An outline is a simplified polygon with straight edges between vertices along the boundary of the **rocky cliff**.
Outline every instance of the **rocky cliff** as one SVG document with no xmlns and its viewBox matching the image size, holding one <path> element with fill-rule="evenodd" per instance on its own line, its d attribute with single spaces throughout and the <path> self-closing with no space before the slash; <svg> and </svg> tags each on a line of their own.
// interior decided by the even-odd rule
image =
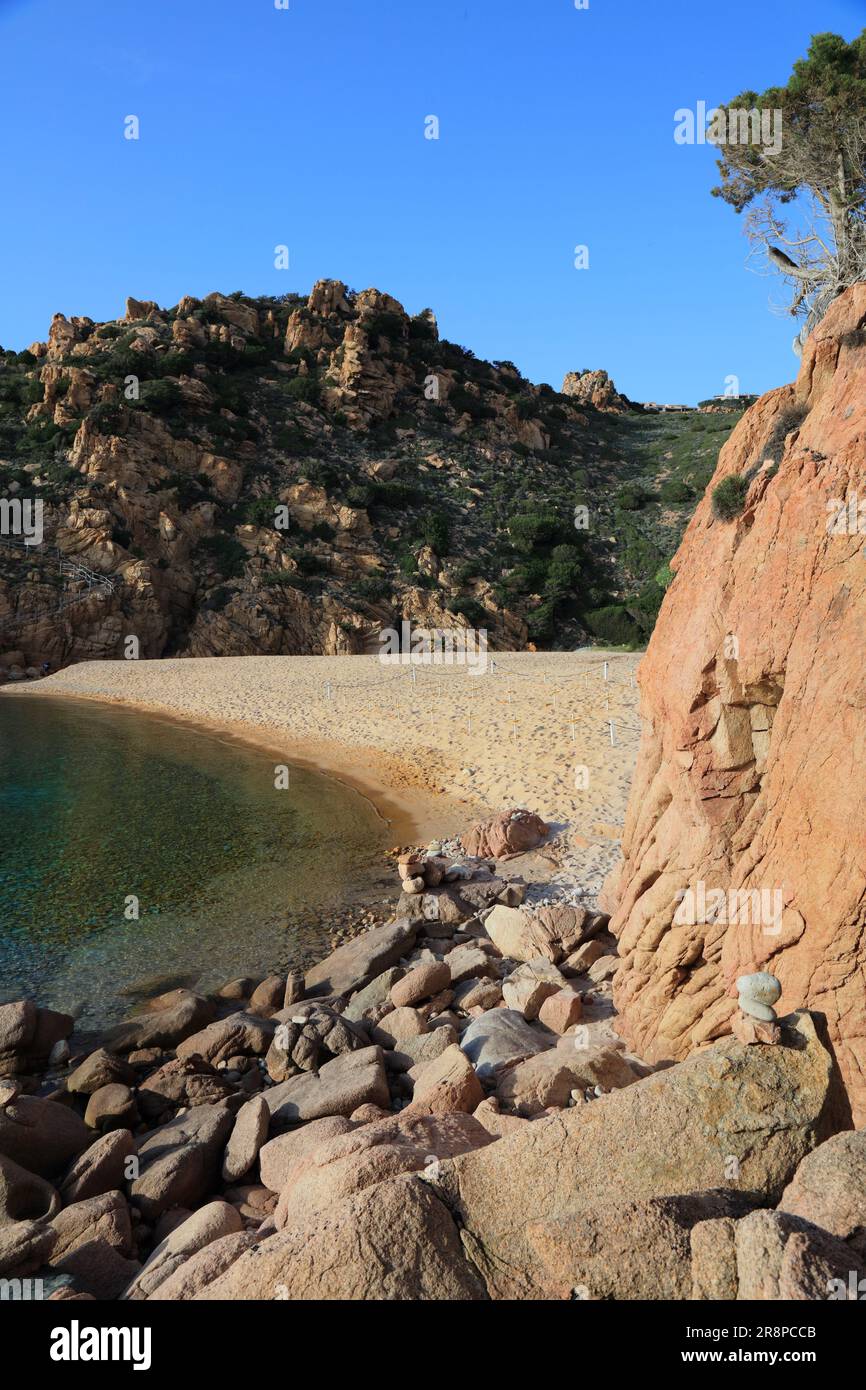
<svg viewBox="0 0 866 1390">
<path fill-rule="evenodd" d="M 656 576 L 679 540 L 701 485 L 706 453 L 724 437 L 704 418 L 674 460 L 667 423 L 646 453 L 646 420 L 606 412 L 622 400 L 604 374 L 594 373 L 579 398 L 528 382 L 510 361 L 486 362 L 441 337 L 429 309 L 411 317 L 389 294 L 319 281 L 309 295 L 186 297 L 171 309 L 131 298 L 124 319 L 106 323 L 56 314 L 47 339 L 22 353 L 0 352 L 0 496 L 45 504 L 45 544 L 30 549 L 0 547 L 0 667 L 123 656 L 126 637 L 137 636 L 140 656 L 360 652 L 375 646 L 379 630 L 405 619 L 422 627 L 485 626 L 493 647 L 573 646 L 592 637 L 640 643 L 651 629 L 664 590 Z M 60 566 L 64 557 L 117 581 L 109 593 Z"/>
<path fill-rule="evenodd" d="M 716 474 L 672 564 L 675 573 L 639 675 L 644 731 L 624 834 L 622 867 L 606 889 L 623 960 L 614 985 L 622 1032 L 639 1054 L 653 1060 L 683 1057 L 698 1045 L 728 1033 L 736 1005 L 733 983 L 741 972 L 767 968 L 783 982 L 782 1010 L 805 1006 L 826 1016 L 857 1124 L 866 1123 L 866 669 L 863 658 L 866 635 L 866 285 L 860 284 L 838 299 L 806 346 L 797 383 L 771 392 L 746 412 L 721 454 Z"/>
</svg>

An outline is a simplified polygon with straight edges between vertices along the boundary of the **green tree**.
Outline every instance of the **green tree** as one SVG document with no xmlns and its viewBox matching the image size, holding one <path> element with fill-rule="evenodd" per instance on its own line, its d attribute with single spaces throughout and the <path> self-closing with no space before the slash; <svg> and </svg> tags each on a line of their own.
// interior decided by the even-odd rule
<svg viewBox="0 0 866 1390">
<path fill-rule="evenodd" d="M 798 60 L 786 85 L 759 94 L 748 90 L 718 110 L 708 137 L 721 148 L 721 184 L 712 191 L 741 213 L 749 209 L 745 228 L 757 256 L 781 275 L 794 292 L 788 311 L 806 321 L 794 344 L 796 352 L 838 294 L 866 276 L 866 30 L 850 43 L 830 32 L 813 36 L 806 58 Z"/>
</svg>

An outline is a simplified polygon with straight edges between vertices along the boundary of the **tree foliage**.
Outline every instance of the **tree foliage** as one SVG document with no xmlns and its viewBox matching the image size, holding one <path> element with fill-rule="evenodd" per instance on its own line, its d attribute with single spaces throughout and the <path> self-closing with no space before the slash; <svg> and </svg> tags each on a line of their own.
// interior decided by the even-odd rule
<svg viewBox="0 0 866 1390">
<path fill-rule="evenodd" d="M 866 30 L 850 43 L 830 32 L 813 36 L 806 58 L 798 60 L 786 85 L 759 93 L 746 91 L 722 108 L 721 139 L 710 136 L 722 151 L 718 164 L 722 183 L 712 191 L 742 213 L 748 209 L 746 230 L 755 252 L 767 268 L 780 274 L 793 292 L 787 311 L 806 321 L 794 344 L 797 351 L 839 292 L 866 276 Z M 759 113 L 765 123 L 762 138 L 758 120 L 752 122 L 751 138 L 742 140 L 744 111 Z M 774 129 L 772 141 L 766 138 L 767 129 Z"/>
</svg>

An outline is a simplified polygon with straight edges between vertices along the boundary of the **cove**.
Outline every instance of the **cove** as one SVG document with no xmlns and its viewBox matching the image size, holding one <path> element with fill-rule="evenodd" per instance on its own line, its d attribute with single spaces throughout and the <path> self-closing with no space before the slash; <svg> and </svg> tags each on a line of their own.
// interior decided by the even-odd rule
<svg viewBox="0 0 866 1390">
<path fill-rule="evenodd" d="M 138 712 L 59 699 L 4 696 L 0 698 L 0 1003 L 28 996 L 40 1005 L 73 1012 L 83 1027 L 100 1027 L 127 1014 L 137 1000 L 181 984 L 207 991 L 238 975 L 261 975 L 311 963 L 327 953 L 329 923 L 347 901 L 370 894 L 388 827 L 361 793 L 306 768 L 291 768 L 288 789 L 277 790 L 273 754 Z"/>
</svg>

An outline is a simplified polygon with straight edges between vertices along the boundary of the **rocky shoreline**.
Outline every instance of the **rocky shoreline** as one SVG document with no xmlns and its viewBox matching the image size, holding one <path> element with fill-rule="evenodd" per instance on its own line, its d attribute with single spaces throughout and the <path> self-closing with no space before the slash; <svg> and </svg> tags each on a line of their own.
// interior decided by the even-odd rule
<svg viewBox="0 0 866 1390">
<path fill-rule="evenodd" d="M 726 1039 L 676 1065 L 646 1066 L 616 1034 L 610 986 L 619 958 L 606 916 L 527 884 L 519 869 L 550 828 L 529 812 L 513 810 L 451 842 L 395 853 L 402 891 L 392 917 L 343 942 L 307 973 L 233 980 L 209 997 L 182 988 L 158 997 L 91 1047 L 78 1043 L 72 1018 L 24 1001 L 0 1006 L 0 1274 L 14 1296 L 53 1299 L 429 1299 L 830 1298 L 866 1274 L 866 1136 L 848 1131 L 833 1060 L 821 1039 L 821 1021 L 804 1012 L 780 1021 L 775 1046 Z"/>
</svg>

